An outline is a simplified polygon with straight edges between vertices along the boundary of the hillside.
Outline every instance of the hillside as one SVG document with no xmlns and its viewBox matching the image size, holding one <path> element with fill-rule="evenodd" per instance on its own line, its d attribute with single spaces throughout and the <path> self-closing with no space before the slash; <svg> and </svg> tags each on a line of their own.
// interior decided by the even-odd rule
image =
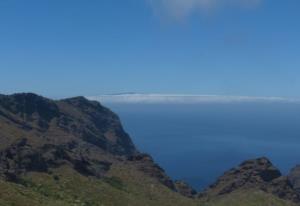
<svg viewBox="0 0 300 206">
<path fill-rule="evenodd" d="M 71 204 L 78 200 L 84 205 L 102 205 L 119 204 L 118 201 L 132 205 L 147 201 L 152 204 L 170 195 L 170 203 L 191 202 L 191 200 L 176 193 L 175 184 L 153 160 L 149 155 L 138 152 L 129 137 L 123 129 L 119 119 L 113 112 L 96 102 L 79 97 L 55 101 L 33 94 L 24 93 L 6 96 L 1 94 L 0 99 L 0 171 L 2 194 L 0 198 L 6 205 L 11 201 L 28 202 L 28 205 L 41 204 L 56 204 L 61 203 L 62 205 Z M 8 190 L 15 191 L 12 197 L 12 192 Z"/>
<path fill-rule="evenodd" d="M 161 167 L 149 155 L 139 152 L 123 128 L 117 115 L 97 102 L 78 97 L 60 100 L 53 100 L 29 93 L 9 95 L 0 95 L 0 205 L 18 205 L 23 206 L 48 205 L 117 206 L 121 205 L 135 206 L 150 205 L 148 206 L 205 205 L 293 205 L 291 201 L 297 202 L 298 198 L 297 188 L 299 187 L 299 171 L 296 167 L 288 178 L 282 177 L 279 171 L 274 168 L 268 160 L 264 159 L 251 162 L 227 173 L 215 184 L 205 191 L 199 194 L 185 183 L 171 180 Z M 256 178 L 263 176 L 252 175 L 254 171 L 260 171 L 266 178 Z M 243 180 L 241 184 L 236 183 L 235 179 Z M 272 180 L 284 179 L 284 183 Z M 247 180 L 243 178 L 246 174 Z M 285 192 L 285 197 L 281 194 Z"/>
</svg>

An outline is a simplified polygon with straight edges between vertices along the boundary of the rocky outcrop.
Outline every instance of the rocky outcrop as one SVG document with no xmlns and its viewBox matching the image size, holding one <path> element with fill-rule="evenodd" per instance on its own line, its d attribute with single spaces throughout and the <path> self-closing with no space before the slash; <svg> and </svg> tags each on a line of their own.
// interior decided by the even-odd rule
<svg viewBox="0 0 300 206">
<path fill-rule="evenodd" d="M 176 181 L 174 182 L 176 190 L 176 191 L 184 196 L 191 198 L 192 198 L 196 197 L 197 193 L 198 192 L 185 182 L 183 181 Z"/>
<path fill-rule="evenodd" d="M 269 193 L 273 194 L 282 199 L 289 200 L 295 202 L 300 202 L 300 194 L 296 191 L 293 188 L 290 182 L 286 176 L 282 176 L 280 177 L 275 179 L 268 184 L 267 187 L 261 189 Z"/>
<path fill-rule="evenodd" d="M 237 167 L 230 170 L 224 173 L 224 175 L 219 178 L 216 183 L 210 186 L 209 190 L 213 190 L 219 195 L 229 193 L 242 187 L 264 186 L 267 183 L 281 176 L 280 171 L 274 167 L 268 159 L 264 158 L 259 158 L 261 159 L 249 160 L 244 162 Z"/>
<path fill-rule="evenodd" d="M 146 154 L 137 154 L 129 157 L 128 160 L 129 161 L 134 164 L 137 168 L 145 174 L 156 179 L 164 185 L 171 189 L 172 190 L 176 191 L 174 183 L 166 174 L 164 170 L 157 164 L 155 163 L 150 155 Z"/>
<path fill-rule="evenodd" d="M 289 178 L 282 176 L 280 171 L 266 158 L 257 158 L 259 159 L 249 160 L 244 162 L 237 167 L 232 169 L 227 172 L 217 180 L 217 182 L 212 185 L 206 190 L 204 192 L 200 193 L 199 197 L 205 197 L 209 198 L 222 195 L 225 195 L 240 189 L 252 189 L 261 190 L 266 192 L 271 193 L 283 199 L 291 200 L 295 202 L 299 202 L 300 198 L 299 194 L 294 190 Z"/>
<path fill-rule="evenodd" d="M 150 155 L 146 154 L 139 153 L 131 156 L 127 159 L 130 163 L 134 164 L 138 170 L 142 171 L 145 175 L 149 176 L 157 180 L 164 185 L 175 192 L 177 192 L 182 195 L 186 197 L 192 198 L 196 197 L 197 193 L 197 191 L 195 190 L 190 186 L 186 183 L 182 181 L 177 181 L 173 182 L 172 180 L 160 166 L 154 162 L 154 161 Z"/>
</svg>

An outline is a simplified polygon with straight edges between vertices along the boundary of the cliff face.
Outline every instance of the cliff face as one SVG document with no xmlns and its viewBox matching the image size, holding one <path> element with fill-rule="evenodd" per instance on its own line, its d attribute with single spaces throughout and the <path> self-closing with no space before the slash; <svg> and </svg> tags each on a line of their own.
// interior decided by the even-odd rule
<svg viewBox="0 0 300 206">
<path fill-rule="evenodd" d="M 119 155 L 129 155 L 135 153 L 136 150 L 128 135 L 125 133 L 117 116 L 106 108 L 102 106 L 97 102 L 89 101 L 83 97 L 79 97 L 56 101 L 51 100 L 34 94 L 26 93 L 28 94 L 19 94 L 8 96 L 0 96 L 0 111 L 2 124 L 7 128 L 24 134 L 29 141 L 34 139 L 42 144 L 49 142 L 56 144 L 70 142 L 70 140 L 75 140 L 79 142 L 89 144 L 95 146 L 104 151 Z M 13 139 L 19 139 L 16 135 Z M 45 138 L 37 138 L 42 135 Z"/>
<path fill-rule="evenodd" d="M 127 133 L 123 129 L 119 119 L 115 114 L 97 102 L 88 100 L 83 97 L 77 97 L 55 101 L 30 93 L 22 93 L 24 94 L 6 95 L 0 95 L 0 179 L 18 182 L 22 181 L 22 177 L 28 173 L 33 172 L 49 173 L 53 169 L 67 166 L 84 176 L 90 176 L 98 178 L 105 178 L 111 167 L 115 165 L 122 164 L 131 165 L 136 171 L 140 171 L 146 176 L 154 179 L 170 189 L 176 191 L 173 181 L 167 176 L 162 168 L 157 165 L 149 155 L 138 152 Z"/>
<path fill-rule="evenodd" d="M 42 171 L 46 172 L 49 168 L 58 167 L 66 164 L 71 165 L 76 171 L 86 175 L 102 176 L 112 163 L 114 156 L 131 156 L 138 153 L 129 136 L 125 133 L 117 116 L 98 102 L 89 101 L 83 97 L 79 97 L 57 101 L 52 100 L 33 94 L 17 94 L 9 96 L 1 95 L 0 100 L 0 176 L 7 179 L 12 180 L 17 179 L 18 175 L 30 171 Z"/>
</svg>

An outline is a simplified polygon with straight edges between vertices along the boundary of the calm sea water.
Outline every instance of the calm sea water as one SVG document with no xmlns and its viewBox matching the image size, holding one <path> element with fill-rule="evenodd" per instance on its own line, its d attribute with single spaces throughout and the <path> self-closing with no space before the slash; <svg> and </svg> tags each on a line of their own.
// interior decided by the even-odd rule
<svg viewBox="0 0 300 206">
<path fill-rule="evenodd" d="M 197 189 L 202 189 L 215 181 L 217 177 L 221 175 L 227 170 L 237 165 L 244 160 L 263 156 L 267 156 L 283 173 L 287 173 L 293 166 L 300 163 L 300 104 L 292 103 L 219 103 L 203 104 L 196 104 L 105 104 L 119 115 L 126 130 L 130 135 L 140 151 L 151 154 L 154 158 L 166 171 L 173 179 L 181 179 L 186 181 Z"/>
</svg>

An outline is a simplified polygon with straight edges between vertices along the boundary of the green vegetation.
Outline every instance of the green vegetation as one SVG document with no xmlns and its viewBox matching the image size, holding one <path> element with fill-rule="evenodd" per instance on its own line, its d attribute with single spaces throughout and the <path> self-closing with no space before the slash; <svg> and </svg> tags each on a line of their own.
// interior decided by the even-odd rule
<svg viewBox="0 0 300 206">
<path fill-rule="evenodd" d="M 246 191 L 240 190 L 227 195 L 218 197 L 208 201 L 186 198 L 172 191 L 155 180 L 146 176 L 142 173 L 129 166 L 123 165 L 118 165 L 113 167 L 108 176 L 102 179 L 98 179 L 90 177 L 85 177 L 66 166 L 52 171 L 51 173 L 40 173 L 32 172 L 23 177 L 21 184 L 10 183 L 4 181 L 0 181 L 0 205 L 3 206 L 101 206 L 195 206 L 287 206 L 295 206 L 291 203 L 280 199 L 260 191 Z"/>
<path fill-rule="evenodd" d="M 266 193 L 262 191 L 253 190 L 251 191 L 240 190 L 224 196 L 222 196 L 203 204 L 203 206 L 296 206 L 296 204 L 280 199 L 272 195 Z"/>
<path fill-rule="evenodd" d="M 184 205 L 197 205 L 193 200 L 184 197 L 172 191 L 155 180 L 144 175 L 140 172 L 132 170 L 129 168 L 115 168 L 110 175 L 117 175 L 99 179 L 83 176 L 68 167 L 64 167 L 53 171 L 53 174 L 41 173 L 32 172 L 23 177 L 22 184 L 17 184 L 0 181 L 0 205 L 33 206 L 43 205 L 48 206 L 56 205 L 73 206 L 112 206 L 116 205 L 129 206 L 154 206 L 159 205 L 163 206 Z"/>
</svg>

